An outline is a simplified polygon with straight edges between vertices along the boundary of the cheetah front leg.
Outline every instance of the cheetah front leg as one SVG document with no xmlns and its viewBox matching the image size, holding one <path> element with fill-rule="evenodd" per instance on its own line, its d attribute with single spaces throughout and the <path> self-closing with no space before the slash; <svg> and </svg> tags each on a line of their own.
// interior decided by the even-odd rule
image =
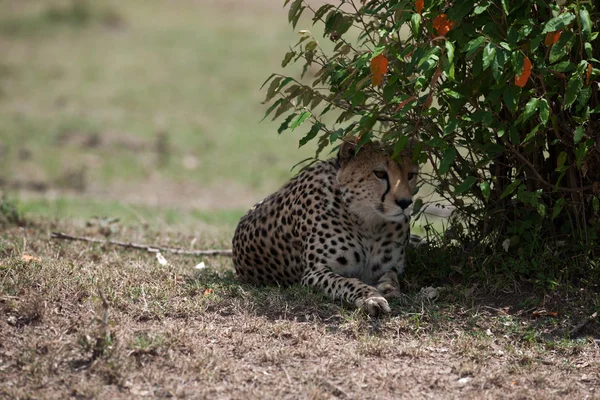
<svg viewBox="0 0 600 400">
<path fill-rule="evenodd" d="M 398 272 L 394 270 L 390 270 L 383 275 L 375 285 L 378 291 L 387 299 L 397 298 L 401 296 L 400 287 L 398 277 Z"/>
<path fill-rule="evenodd" d="M 302 284 L 306 286 L 313 286 L 324 290 L 327 294 L 335 299 L 344 299 L 367 311 L 371 315 L 376 315 L 390 312 L 390 308 L 388 302 L 377 289 L 364 283 L 357 279 L 344 277 L 331 271 L 327 266 L 314 266 L 305 271 L 302 280 Z"/>
</svg>

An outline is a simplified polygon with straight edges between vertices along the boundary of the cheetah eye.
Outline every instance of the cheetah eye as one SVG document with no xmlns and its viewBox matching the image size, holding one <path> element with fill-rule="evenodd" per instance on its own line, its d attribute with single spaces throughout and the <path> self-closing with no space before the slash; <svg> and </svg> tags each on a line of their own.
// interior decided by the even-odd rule
<svg viewBox="0 0 600 400">
<path fill-rule="evenodd" d="M 373 173 L 377 178 L 382 180 L 387 179 L 388 175 L 386 171 L 380 170 L 375 170 Z"/>
<path fill-rule="evenodd" d="M 417 175 L 416 173 L 408 173 L 408 180 L 410 181 L 414 179 Z"/>
</svg>

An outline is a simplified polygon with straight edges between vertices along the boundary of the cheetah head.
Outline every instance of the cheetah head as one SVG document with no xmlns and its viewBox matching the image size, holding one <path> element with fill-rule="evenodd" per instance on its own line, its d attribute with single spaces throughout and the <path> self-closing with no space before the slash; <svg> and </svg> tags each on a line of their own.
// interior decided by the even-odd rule
<svg viewBox="0 0 600 400">
<path fill-rule="evenodd" d="M 343 142 L 338 155 L 339 169 L 337 175 L 338 182 L 343 189 L 345 203 L 349 210 L 359 216 L 366 221 L 376 221 L 380 220 L 393 221 L 405 221 L 410 215 L 410 207 L 417 182 L 418 166 L 412 163 L 411 154 L 404 154 L 400 163 L 391 158 L 391 152 L 384 150 L 379 143 L 371 143 L 362 147 L 357 155 L 355 152 L 356 146 L 351 143 Z"/>
</svg>

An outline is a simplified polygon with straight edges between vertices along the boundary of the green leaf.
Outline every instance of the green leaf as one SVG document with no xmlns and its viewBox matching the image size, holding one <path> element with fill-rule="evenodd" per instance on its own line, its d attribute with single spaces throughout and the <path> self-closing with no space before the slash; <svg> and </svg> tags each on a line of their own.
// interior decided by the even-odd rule
<svg viewBox="0 0 600 400">
<path fill-rule="evenodd" d="M 281 64 L 282 68 L 285 68 L 293 58 L 296 54 L 294 51 L 291 51 L 287 52 Z"/>
<path fill-rule="evenodd" d="M 494 79 L 499 83 L 501 79 L 504 72 L 504 65 L 506 61 L 506 53 L 503 49 L 495 52 L 494 58 L 492 62 L 492 72 Z"/>
<path fill-rule="evenodd" d="M 483 64 L 483 70 L 486 70 L 494 60 L 495 58 L 496 50 L 495 46 L 491 43 L 487 43 L 483 50 L 483 54 L 482 58 Z"/>
<path fill-rule="evenodd" d="M 318 46 L 317 42 L 313 40 L 313 41 L 308 42 L 305 46 L 304 49 L 306 52 L 310 52 L 314 51 L 317 47 Z"/>
<path fill-rule="evenodd" d="M 579 13 L 579 21 L 580 23 L 582 40 L 587 41 L 591 39 L 592 31 L 592 23 L 589 12 L 588 13 L 587 9 L 582 7 Z"/>
<path fill-rule="evenodd" d="M 462 194 L 468 191 L 473 185 L 476 181 L 477 180 L 475 177 L 471 176 L 467 176 L 463 182 L 457 187 L 455 189 L 455 194 Z"/>
<path fill-rule="evenodd" d="M 568 31 L 564 31 L 561 35 L 557 43 L 556 43 L 551 47 L 549 57 L 549 63 L 553 64 L 559 60 L 567 55 L 570 51 L 573 45 L 574 37 L 572 33 Z"/>
<path fill-rule="evenodd" d="M 514 192 L 515 189 L 521 184 L 521 180 L 517 179 L 516 180 L 509 184 L 501 195 L 501 199 L 509 195 Z"/>
<path fill-rule="evenodd" d="M 468 57 L 474 53 L 484 42 L 486 37 L 482 36 L 478 36 L 478 37 L 474 39 L 469 42 L 468 43 L 463 50 L 463 52 L 467 53 L 467 57 Z"/>
<path fill-rule="evenodd" d="M 539 202 L 535 205 L 538 213 L 542 218 L 545 218 L 546 214 L 546 207 L 544 203 Z"/>
<path fill-rule="evenodd" d="M 392 159 L 397 160 L 398 160 L 398 157 L 406 147 L 409 141 L 409 137 L 407 135 L 403 135 L 399 137 L 398 138 L 396 144 L 394 148 L 394 151 L 392 155 Z"/>
<path fill-rule="evenodd" d="M 525 138 L 522 142 L 522 144 L 524 144 L 526 143 L 534 137 L 537 133 L 541 126 L 541 124 L 538 124 L 527 134 Z"/>
<path fill-rule="evenodd" d="M 302 0 L 295 0 L 291 5 L 289 10 L 288 13 L 288 22 L 292 22 L 302 5 Z"/>
<path fill-rule="evenodd" d="M 488 181 L 484 181 L 479 184 L 479 186 L 486 200 L 489 200 L 490 192 L 491 192 L 490 188 L 490 184 Z"/>
<path fill-rule="evenodd" d="M 373 133 L 372 131 L 368 131 L 362 135 L 361 136 L 357 144 L 356 149 L 356 153 L 358 153 L 361 148 L 366 144 L 370 142 L 373 135 Z"/>
<path fill-rule="evenodd" d="M 280 83 L 282 79 L 283 78 L 279 77 L 273 80 L 272 80 L 267 91 L 265 101 L 268 101 L 272 99 L 275 95 Z"/>
<path fill-rule="evenodd" d="M 525 110 L 521 117 L 523 121 L 524 122 L 528 120 L 538 109 L 539 103 L 539 98 L 533 98 L 528 101 L 528 102 L 525 107 Z"/>
<path fill-rule="evenodd" d="M 421 15 L 417 13 L 413 13 L 411 17 L 411 24 L 413 37 L 417 37 L 419 32 L 421 21 Z"/>
<path fill-rule="evenodd" d="M 444 153 L 440 162 L 439 170 L 439 174 L 443 175 L 443 174 L 447 173 L 450 168 L 452 165 L 457 155 L 457 150 L 453 147 L 449 147 Z"/>
<path fill-rule="evenodd" d="M 586 142 L 583 142 L 579 144 L 575 151 L 576 160 L 576 164 L 579 169 L 580 168 L 586 156 L 588 151 L 588 147 Z M 593 139 L 592 142 L 594 142 Z"/>
<path fill-rule="evenodd" d="M 568 12 L 560 15 L 552 19 L 545 24 L 542 34 L 555 31 L 566 28 L 576 18 L 576 16 Z"/>
<path fill-rule="evenodd" d="M 422 198 L 416 198 L 413 204 L 413 215 L 416 215 L 422 208 L 424 203 Z"/>
<path fill-rule="evenodd" d="M 307 119 L 312 115 L 310 111 L 304 111 L 298 115 L 291 123 L 290 128 L 292 131 L 296 129 L 298 127 Z"/>
<path fill-rule="evenodd" d="M 559 198 L 555 203 L 553 209 L 552 217 L 550 218 L 554 219 L 559 215 L 563 208 L 564 204 L 564 198 Z"/>
<path fill-rule="evenodd" d="M 451 118 L 453 119 L 450 119 L 445 127 L 443 132 L 443 136 L 445 136 L 450 135 L 450 134 L 455 132 L 458 126 L 459 122 L 456 118 Z"/>
<path fill-rule="evenodd" d="M 575 130 L 574 135 L 574 139 L 573 137 L 574 143 L 579 143 L 583 137 L 585 132 L 583 126 L 578 126 Z"/>
<path fill-rule="evenodd" d="M 558 155 L 557 160 L 557 170 L 564 166 L 565 162 L 566 162 L 567 156 L 566 152 L 563 151 Z"/>
<path fill-rule="evenodd" d="M 446 40 L 445 43 L 446 52 L 447 52 L 448 61 L 451 63 L 453 62 L 455 49 L 453 44 L 449 41 Z"/>
<path fill-rule="evenodd" d="M 593 207 L 594 213 L 596 213 L 597 214 L 600 209 L 600 199 L 597 197 L 593 197 Z"/>
<path fill-rule="evenodd" d="M 503 93 L 503 99 L 506 106 L 511 113 L 515 113 L 518 103 L 519 97 L 522 89 L 514 85 L 511 85 L 506 87 Z"/>
<path fill-rule="evenodd" d="M 488 7 L 492 4 L 488 1 L 482 1 L 476 6 L 473 12 L 474 15 L 478 15 L 481 14 L 488 9 Z"/>
<path fill-rule="evenodd" d="M 541 120 L 544 125 L 547 124 L 549 118 L 550 112 L 550 110 L 548 102 L 545 98 L 542 98 L 539 103 L 540 120 Z"/>
<path fill-rule="evenodd" d="M 470 13 L 474 6 L 474 2 L 470 1 L 456 1 L 454 6 L 447 11 L 448 19 L 455 21 L 459 21 L 463 19 L 466 15 Z"/>
<path fill-rule="evenodd" d="M 264 116 L 261 120 L 261 122 L 265 119 L 266 119 L 269 114 L 277 107 L 281 104 L 281 103 L 287 101 L 283 98 L 280 98 L 272 104 L 267 110 Z"/>
<path fill-rule="evenodd" d="M 276 73 L 272 73 L 263 83 L 260 87 L 260 90 L 262 90 L 262 89 L 271 79 L 277 75 Z"/>
<path fill-rule="evenodd" d="M 299 147 L 301 147 L 307 144 L 310 140 L 314 139 L 320 130 L 323 125 L 319 122 L 318 122 L 313 125 L 309 131 L 299 142 Z"/>
<path fill-rule="evenodd" d="M 314 16 L 312 20 L 313 20 L 313 24 L 322 19 L 322 18 L 328 10 L 334 7 L 332 4 L 326 4 L 322 6 L 316 11 Z"/>
<path fill-rule="evenodd" d="M 278 134 L 280 134 L 286 130 L 287 130 L 291 121 L 296 115 L 297 114 L 290 114 L 282 123 L 278 129 Z"/>
<path fill-rule="evenodd" d="M 576 99 L 580 91 L 583 86 L 583 82 L 581 76 L 575 72 L 570 78 L 568 82 L 564 100 L 564 108 L 567 109 L 571 106 Z"/>
</svg>

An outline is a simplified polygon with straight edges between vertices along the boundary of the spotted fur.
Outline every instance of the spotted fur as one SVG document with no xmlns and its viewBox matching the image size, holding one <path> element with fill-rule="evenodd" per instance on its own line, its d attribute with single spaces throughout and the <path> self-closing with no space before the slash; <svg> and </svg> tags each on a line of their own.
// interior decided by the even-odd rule
<svg viewBox="0 0 600 400">
<path fill-rule="evenodd" d="M 410 235 L 410 206 L 416 185 L 417 166 L 411 163 L 411 157 L 405 155 L 401 163 L 392 160 L 390 154 L 376 143 L 365 145 L 356 156 L 354 144 L 343 143 L 337 158 L 319 163 L 303 171 L 279 190 L 254 206 L 240 221 L 233 239 L 233 259 L 236 272 L 241 280 L 258 284 L 275 284 L 286 285 L 300 282 L 304 285 L 318 287 L 335 299 L 345 299 L 372 314 L 390 311 L 387 299 L 400 295 L 397 275 L 404 270 L 406 248 Z"/>
</svg>

